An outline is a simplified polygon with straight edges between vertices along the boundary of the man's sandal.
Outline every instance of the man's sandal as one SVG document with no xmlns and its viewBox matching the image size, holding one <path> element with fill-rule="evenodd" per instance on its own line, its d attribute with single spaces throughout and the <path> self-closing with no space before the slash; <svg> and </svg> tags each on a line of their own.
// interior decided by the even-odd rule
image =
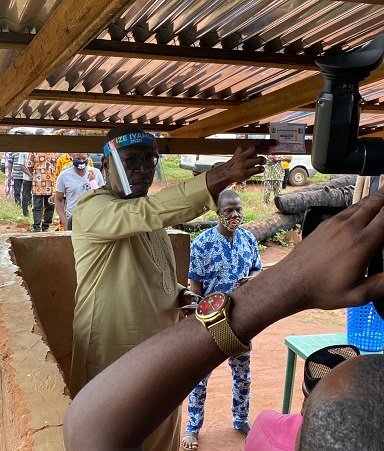
<svg viewBox="0 0 384 451">
<path fill-rule="evenodd" d="M 182 446 L 184 450 L 190 451 L 194 451 L 198 449 L 198 433 L 196 432 L 186 432 L 182 440 Z"/>
</svg>

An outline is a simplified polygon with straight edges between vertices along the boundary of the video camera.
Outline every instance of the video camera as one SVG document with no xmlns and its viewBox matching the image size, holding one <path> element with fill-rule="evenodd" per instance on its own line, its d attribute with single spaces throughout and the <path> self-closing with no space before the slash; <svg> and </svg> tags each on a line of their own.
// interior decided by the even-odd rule
<svg viewBox="0 0 384 451">
<path fill-rule="evenodd" d="M 384 52 L 384 33 L 381 33 L 368 44 L 353 52 L 337 55 L 320 57 L 316 62 L 325 78 L 324 88 L 317 100 L 312 152 L 312 164 L 320 172 L 328 174 L 338 174 L 379 175 L 384 172 L 384 145 L 382 138 L 358 138 L 361 98 L 359 91 L 359 82 L 368 77 L 372 71 L 382 64 Z"/>
<path fill-rule="evenodd" d="M 312 152 L 312 165 L 320 172 L 328 174 L 340 174 L 379 175 L 384 173 L 384 142 L 382 138 L 358 138 L 360 114 L 360 109 L 362 98 L 359 92 L 359 82 L 368 77 L 372 71 L 380 66 L 383 60 L 384 50 L 384 33 L 381 33 L 368 44 L 353 52 L 337 55 L 320 57 L 316 62 L 325 78 L 324 87 L 317 100 Z M 304 224 L 309 232 L 315 228 L 317 224 L 327 217 L 337 213 L 339 209 L 333 209 L 318 207 L 309 211 Z M 383 249 L 379 249 L 377 253 L 370 263 L 368 269 L 368 275 L 383 271 Z M 384 319 L 384 299 L 376 299 L 374 304 L 380 316 Z"/>
</svg>

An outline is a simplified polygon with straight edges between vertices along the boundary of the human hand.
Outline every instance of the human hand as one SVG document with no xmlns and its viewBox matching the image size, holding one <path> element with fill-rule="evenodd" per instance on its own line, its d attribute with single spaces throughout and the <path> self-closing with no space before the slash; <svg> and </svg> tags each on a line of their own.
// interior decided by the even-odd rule
<svg viewBox="0 0 384 451">
<path fill-rule="evenodd" d="M 90 181 L 95 180 L 95 175 L 93 171 L 91 170 L 89 170 L 88 175 L 88 180 Z"/>
<path fill-rule="evenodd" d="M 179 294 L 178 299 L 179 306 L 184 314 L 184 315 L 189 316 L 189 315 L 194 313 L 197 305 L 201 298 L 202 297 L 193 292 L 187 289 L 183 289 Z"/>
<path fill-rule="evenodd" d="M 262 165 L 266 163 L 266 157 L 258 155 L 255 146 L 249 146 L 246 148 L 239 146 L 235 151 L 231 159 L 222 165 L 212 170 L 218 170 L 225 171 L 233 182 L 242 182 L 248 179 L 254 175 L 263 172 L 264 168 Z"/>
<path fill-rule="evenodd" d="M 296 310 L 302 310 L 308 308 L 332 309 L 359 305 L 383 296 L 384 292 L 384 273 L 376 274 L 366 278 L 367 267 L 375 252 L 384 245 L 384 194 L 379 192 L 361 201 L 322 223 L 281 262 L 268 270 L 268 276 L 276 275 L 275 280 L 279 280 L 279 287 L 287 286 L 296 300 Z"/>
<path fill-rule="evenodd" d="M 55 203 L 55 194 L 54 194 L 50 196 L 49 195 L 48 202 L 49 204 L 54 205 Z"/>
<path fill-rule="evenodd" d="M 232 158 L 227 162 L 214 167 L 206 173 L 206 179 L 207 187 L 213 197 L 216 199 L 219 193 L 234 182 L 242 182 L 248 179 L 255 174 L 262 173 L 264 169 L 263 165 L 266 161 L 265 157 L 257 155 L 257 151 L 254 145 L 246 148 L 239 146 L 235 151 Z"/>
</svg>

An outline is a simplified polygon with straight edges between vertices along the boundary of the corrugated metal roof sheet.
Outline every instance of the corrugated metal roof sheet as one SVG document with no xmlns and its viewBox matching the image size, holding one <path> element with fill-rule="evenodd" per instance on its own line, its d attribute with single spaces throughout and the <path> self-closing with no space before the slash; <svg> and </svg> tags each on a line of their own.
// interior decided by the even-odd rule
<svg viewBox="0 0 384 451">
<path fill-rule="evenodd" d="M 292 55 L 307 56 L 331 52 L 347 51 L 368 41 L 384 29 L 384 6 L 339 1 L 297 0 L 169 0 L 138 0 L 106 30 L 101 30 L 97 38 L 105 41 L 138 42 L 150 44 L 165 44 L 172 48 L 179 47 L 180 42 L 199 49 L 204 57 L 204 47 L 216 49 L 250 49 L 259 55 L 265 52 L 281 55 L 284 62 Z M 205 61 L 184 61 L 172 55 L 169 60 L 141 57 L 139 51 L 134 58 L 92 54 L 86 48 L 61 67 L 55 70 L 37 89 L 95 94 L 104 93 L 126 96 L 126 104 L 98 103 L 90 96 L 89 101 L 57 100 L 25 100 L 6 115 L 6 119 L 70 121 L 83 126 L 87 123 L 109 126 L 120 121 L 137 122 L 155 127 L 179 126 L 216 114 L 226 108 L 211 107 L 138 105 L 130 102 L 130 96 L 152 96 L 170 98 L 239 100 L 244 101 L 273 92 L 316 73 L 312 71 L 292 68 L 264 67 L 236 64 L 223 64 L 212 59 Z M 3 33 L 34 34 L 40 31 L 53 12 L 64 0 L 9 0 L 0 2 L 0 25 Z M 275 121 L 290 121 L 313 124 L 314 113 L 306 111 L 277 111 L 274 116 L 261 119 L 260 123 Z M 0 44 L 0 76 L 22 51 Z M 384 80 L 361 89 L 364 100 L 382 103 Z M 384 125 L 384 114 L 362 114 L 362 124 L 380 126 Z"/>
</svg>

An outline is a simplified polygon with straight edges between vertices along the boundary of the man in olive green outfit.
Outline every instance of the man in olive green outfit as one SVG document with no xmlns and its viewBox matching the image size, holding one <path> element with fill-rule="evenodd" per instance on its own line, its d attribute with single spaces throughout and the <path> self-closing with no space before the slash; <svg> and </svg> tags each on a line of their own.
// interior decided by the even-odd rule
<svg viewBox="0 0 384 451">
<path fill-rule="evenodd" d="M 193 294 L 177 284 L 174 255 L 165 227 L 191 220 L 209 209 L 216 210 L 215 202 L 219 193 L 232 182 L 241 181 L 263 170 L 259 165 L 264 163 L 265 159 L 257 156 L 255 148 L 237 149 L 231 161 L 177 186 L 165 189 L 151 196 L 146 196 L 152 183 L 159 156 L 154 136 L 128 124 L 116 127 L 107 134 L 104 148 L 106 188 L 92 190 L 81 197 L 73 213 L 72 234 L 77 276 L 76 304 L 74 322 L 74 339 L 70 386 L 73 397 L 91 379 L 109 365 L 139 343 L 179 321 L 182 316 L 180 308 L 192 301 Z M 179 450 L 180 411 L 175 411 L 144 443 L 144 451 Z"/>
</svg>

